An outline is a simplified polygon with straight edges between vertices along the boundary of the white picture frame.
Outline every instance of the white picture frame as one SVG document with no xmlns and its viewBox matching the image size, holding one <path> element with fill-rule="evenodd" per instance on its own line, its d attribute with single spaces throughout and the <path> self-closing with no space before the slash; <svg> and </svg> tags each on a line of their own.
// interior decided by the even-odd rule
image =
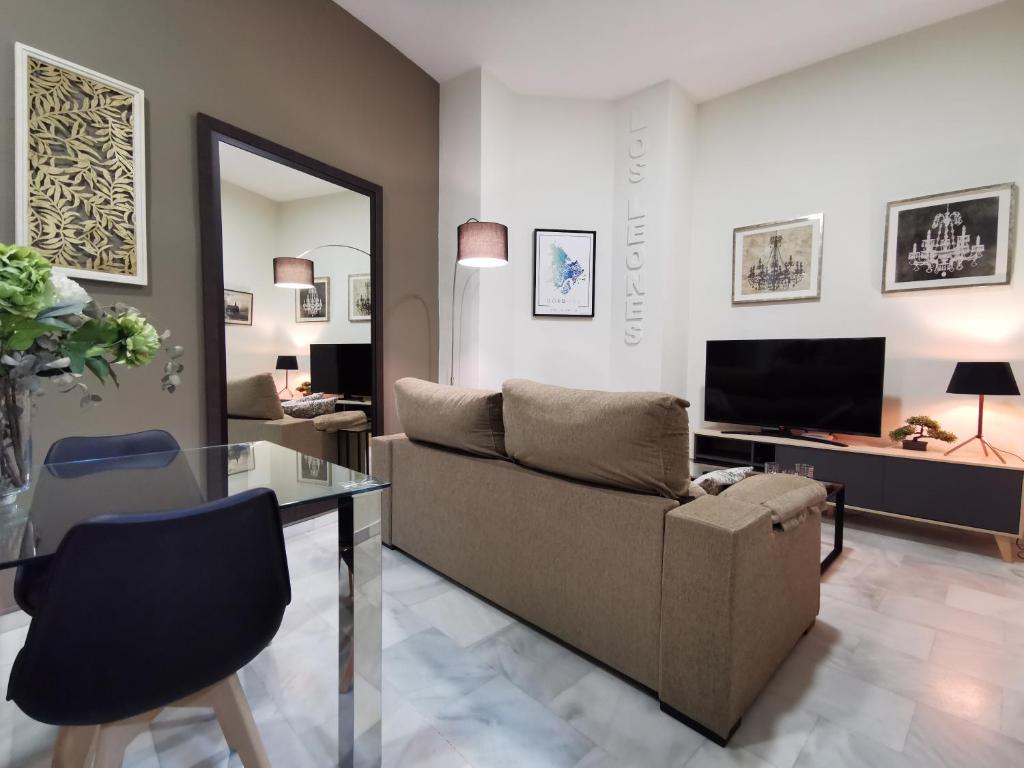
<svg viewBox="0 0 1024 768">
<path fill-rule="evenodd" d="M 820 300 L 823 245 L 823 212 L 796 218 L 740 227 L 733 229 L 733 251 L 732 304 L 739 305 L 795 301 Z"/>
<path fill-rule="evenodd" d="M 348 279 L 349 322 L 367 322 L 371 320 L 372 293 L 371 286 L 371 276 L 369 273 L 349 274 Z"/>
<path fill-rule="evenodd" d="M 135 272 L 127 273 L 54 265 L 54 271 L 72 278 L 106 282 L 140 285 L 148 285 L 148 271 L 146 207 L 145 99 L 142 89 L 30 46 L 15 42 L 15 237 L 17 243 L 37 248 L 44 256 L 51 257 L 50 253 L 30 242 L 30 202 L 31 172 L 29 132 L 29 68 L 31 59 L 63 69 L 130 96 L 132 101 L 132 171 Z"/>
<path fill-rule="evenodd" d="M 1016 231 L 1017 187 L 1013 182 L 906 199 L 888 203 L 886 216 L 882 292 L 888 293 L 985 285 L 1005 285 L 1011 282 Z"/>
</svg>

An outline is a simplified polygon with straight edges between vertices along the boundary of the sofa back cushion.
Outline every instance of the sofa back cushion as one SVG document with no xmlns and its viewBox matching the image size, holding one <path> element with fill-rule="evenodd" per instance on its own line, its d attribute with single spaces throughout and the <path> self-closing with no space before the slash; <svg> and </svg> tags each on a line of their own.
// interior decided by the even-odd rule
<svg viewBox="0 0 1024 768">
<path fill-rule="evenodd" d="M 478 455 L 506 459 L 504 427 L 502 417 L 502 393 L 490 391 L 443 385 L 414 378 L 402 378 L 395 383 L 396 406 L 402 429 L 410 439 L 435 444 Z"/>
<path fill-rule="evenodd" d="M 272 374 L 268 372 L 227 382 L 227 411 L 229 417 L 268 420 L 275 420 L 283 418 L 284 414 Z"/>
<path fill-rule="evenodd" d="M 503 391 L 507 454 L 518 463 L 538 470 L 615 488 L 675 498 L 686 496 L 689 489 L 689 471 L 687 401 L 669 394 L 652 392 L 607 392 L 570 389 L 517 379 L 504 382 Z"/>
</svg>

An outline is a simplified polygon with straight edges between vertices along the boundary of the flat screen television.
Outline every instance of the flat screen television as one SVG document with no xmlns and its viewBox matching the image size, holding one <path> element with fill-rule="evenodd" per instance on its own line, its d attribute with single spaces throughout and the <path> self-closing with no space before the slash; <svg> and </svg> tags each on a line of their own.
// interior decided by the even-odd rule
<svg viewBox="0 0 1024 768">
<path fill-rule="evenodd" d="M 311 384 L 313 391 L 345 395 L 350 398 L 364 398 L 372 395 L 373 364 L 371 344 L 310 344 L 310 364 Z"/>
<path fill-rule="evenodd" d="M 881 434 L 885 345 L 885 337 L 746 340 L 711 340 L 707 341 L 704 404 L 704 421 L 772 428 L 775 433 L 791 434 L 791 430 L 877 436 Z"/>
</svg>

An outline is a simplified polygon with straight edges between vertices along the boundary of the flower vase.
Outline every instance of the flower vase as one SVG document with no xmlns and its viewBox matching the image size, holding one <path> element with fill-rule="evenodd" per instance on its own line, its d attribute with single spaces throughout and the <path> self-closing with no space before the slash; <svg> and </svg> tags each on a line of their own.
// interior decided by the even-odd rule
<svg viewBox="0 0 1024 768">
<path fill-rule="evenodd" d="M 31 391 L 26 382 L 4 376 L 0 381 L 0 439 L 2 443 L 0 454 L 0 506 L 7 506 L 16 501 L 18 495 L 28 487 L 30 479 L 31 457 Z"/>
</svg>

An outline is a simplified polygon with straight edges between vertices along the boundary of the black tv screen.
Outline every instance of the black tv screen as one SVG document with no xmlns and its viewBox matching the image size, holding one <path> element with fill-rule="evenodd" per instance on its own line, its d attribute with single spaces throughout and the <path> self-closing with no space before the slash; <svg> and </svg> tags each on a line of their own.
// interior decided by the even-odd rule
<svg viewBox="0 0 1024 768">
<path fill-rule="evenodd" d="M 704 405 L 704 421 L 765 427 L 778 427 L 835 433 L 877 436 L 881 434 L 885 341 L 884 337 L 852 338 L 746 340 L 713 340 L 707 342 Z"/>
<path fill-rule="evenodd" d="M 310 344 L 311 370 L 311 385 L 314 391 L 336 394 L 343 394 L 348 397 L 364 397 L 372 395 L 373 360 L 372 355 L 372 346 L 368 344 Z"/>
</svg>

